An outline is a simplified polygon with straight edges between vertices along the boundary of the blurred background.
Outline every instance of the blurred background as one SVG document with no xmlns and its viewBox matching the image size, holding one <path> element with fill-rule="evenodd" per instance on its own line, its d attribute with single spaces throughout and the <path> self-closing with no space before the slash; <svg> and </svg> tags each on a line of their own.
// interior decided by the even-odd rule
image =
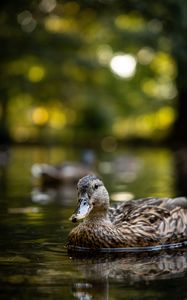
<svg viewBox="0 0 187 300">
<path fill-rule="evenodd" d="M 33 1 L 5 1 L 1 0 L 0 20 L 1 30 L 0 36 L 1 44 L 0 54 L 1 58 L 0 91 L 0 143 L 35 144 L 72 144 L 98 146 L 110 151 L 115 149 L 118 144 L 130 141 L 153 143 L 173 142 L 179 144 L 187 144 L 187 110 L 186 105 L 187 87 L 186 83 L 187 73 L 187 4 L 185 0 L 148 1 L 140 1 L 136 0 L 124 1 L 113 0 L 77 1 L 49 0 Z"/>
</svg>

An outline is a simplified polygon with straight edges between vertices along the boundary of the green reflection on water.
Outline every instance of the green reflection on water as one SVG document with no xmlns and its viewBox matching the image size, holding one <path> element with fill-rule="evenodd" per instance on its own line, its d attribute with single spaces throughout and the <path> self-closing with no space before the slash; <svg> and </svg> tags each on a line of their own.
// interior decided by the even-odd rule
<svg viewBox="0 0 187 300">
<path fill-rule="evenodd" d="M 175 195 L 175 188 L 174 183 L 175 185 L 173 158 L 171 152 L 165 149 L 157 149 L 155 150 L 148 150 L 140 151 L 140 157 L 143 163 L 142 169 L 136 181 L 129 185 L 129 189 L 135 191 L 136 197 L 146 197 L 147 195 L 151 196 L 160 197 L 171 197 Z"/>
</svg>

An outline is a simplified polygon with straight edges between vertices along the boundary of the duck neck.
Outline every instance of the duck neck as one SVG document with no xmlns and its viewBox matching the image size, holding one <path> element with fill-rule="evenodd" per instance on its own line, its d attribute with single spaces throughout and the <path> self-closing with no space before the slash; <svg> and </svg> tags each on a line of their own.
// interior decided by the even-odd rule
<svg viewBox="0 0 187 300">
<path fill-rule="evenodd" d="M 95 222 L 93 223 L 100 221 L 106 220 L 109 221 L 108 212 L 109 211 L 105 209 L 103 210 L 97 210 L 99 211 L 92 210 L 88 216 L 87 216 L 86 220 L 90 222 Z"/>
</svg>

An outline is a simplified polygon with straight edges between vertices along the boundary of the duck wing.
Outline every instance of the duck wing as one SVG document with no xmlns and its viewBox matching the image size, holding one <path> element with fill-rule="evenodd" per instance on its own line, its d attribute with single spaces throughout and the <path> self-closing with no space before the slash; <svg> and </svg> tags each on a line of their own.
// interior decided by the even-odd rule
<svg viewBox="0 0 187 300">
<path fill-rule="evenodd" d="M 115 208 L 111 208 L 109 217 L 110 216 L 112 223 L 118 227 L 123 235 L 128 235 L 129 242 L 132 244 L 130 240 L 133 236 L 133 243 L 137 240 L 137 244 L 141 244 L 146 245 L 146 243 L 153 243 L 160 244 L 177 242 L 182 241 L 187 239 L 187 199 L 183 197 L 179 197 L 177 198 L 149 198 L 130 201 L 123 203 Z M 130 235 L 128 233 L 130 229 Z"/>
<path fill-rule="evenodd" d="M 128 222 L 132 222 L 135 218 L 139 218 L 144 216 L 145 218 L 149 218 L 152 224 L 157 218 L 160 219 L 167 218 L 175 208 L 187 209 L 187 198 L 183 197 L 171 198 L 156 198 L 148 197 L 150 198 L 145 198 L 141 199 L 126 201 L 121 204 L 114 207 L 110 207 L 109 210 L 109 217 L 112 223 L 117 224 L 118 224 L 125 221 Z"/>
<path fill-rule="evenodd" d="M 171 211 L 177 207 L 179 207 L 183 209 L 187 209 L 187 198 L 185 197 L 178 197 L 176 198 L 168 198 L 161 202 L 163 203 L 159 204 L 163 207 L 167 208 L 170 212 Z"/>
</svg>

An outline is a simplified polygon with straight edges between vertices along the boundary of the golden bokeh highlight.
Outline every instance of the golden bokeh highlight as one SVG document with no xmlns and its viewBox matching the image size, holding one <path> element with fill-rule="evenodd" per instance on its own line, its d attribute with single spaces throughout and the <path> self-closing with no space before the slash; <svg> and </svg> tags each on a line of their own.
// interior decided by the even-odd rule
<svg viewBox="0 0 187 300">
<path fill-rule="evenodd" d="M 58 109 L 58 107 L 54 107 L 50 109 L 50 119 L 49 124 L 52 128 L 56 129 L 60 129 L 64 127 L 66 125 L 67 121 L 66 115 L 63 111 Z"/>
<path fill-rule="evenodd" d="M 37 82 L 41 81 L 44 77 L 46 72 L 43 66 L 39 65 L 34 65 L 30 67 L 28 71 L 28 74 L 27 75 L 29 80 L 33 82 Z"/>
<path fill-rule="evenodd" d="M 49 118 L 49 114 L 46 108 L 44 107 L 38 107 L 34 109 L 32 115 L 32 120 L 35 125 L 42 126 L 46 124 L 48 122 Z"/>
<path fill-rule="evenodd" d="M 124 29 L 134 31 L 138 31 L 142 30 L 146 26 L 146 22 L 145 21 L 138 13 L 134 12 L 135 13 L 126 14 L 122 14 L 117 16 L 115 20 L 115 25 L 120 29 Z"/>
<path fill-rule="evenodd" d="M 62 18 L 56 15 L 50 15 L 50 16 L 46 18 L 44 25 L 46 29 L 47 30 L 51 32 L 61 33 L 66 32 L 72 32 L 77 31 L 77 25 L 74 19 L 70 17 L 68 18 Z"/>
<path fill-rule="evenodd" d="M 142 138 L 151 138 L 161 134 L 161 132 L 165 133 L 171 126 L 174 122 L 176 118 L 176 113 L 173 107 L 165 106 L 157 111 L 157 112 L 141 115 L 137 117 L 121 118 L 117 119 L 113 126 L 113 133 L 115 137 L 120 139 L 127 138 L 135 136 L 138 136 Z"/>
<path fill-rule="evenodd" d="M 160 52 L 155 53 L 154 57 L 150 65 L 153 71 L 159 75 L 163 77 L 169 77 L 170 79 L 174 79 L 176 76 L 177 71 L 176 70 L 176 65 L 172 57 L 167 53 L 159 51 Z"/>
</svg>

